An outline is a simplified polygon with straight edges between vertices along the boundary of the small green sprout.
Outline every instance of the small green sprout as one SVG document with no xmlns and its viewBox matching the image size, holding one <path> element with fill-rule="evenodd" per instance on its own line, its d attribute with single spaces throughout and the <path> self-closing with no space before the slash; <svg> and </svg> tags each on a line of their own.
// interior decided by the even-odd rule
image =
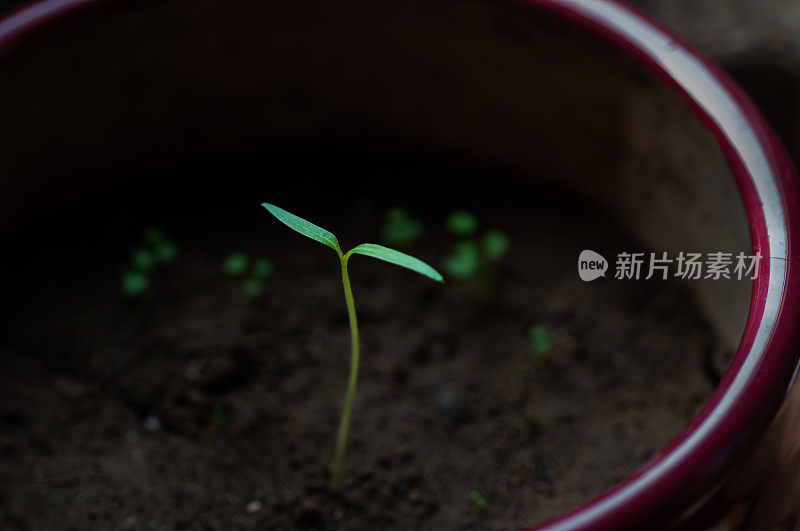
<svg viewBox="0 0 800 531">
<path fill-rule="evenodd" d="M 225 274 L 231 276 L 238 276 L 244 274 L 250 266 L 250 261 L 247 254 L 240 252 L 236 252 L 229 255 L 224 261 L 222 267 Z"/>
<path fill-rule="evenodd" d="M 263 291 L 264 284 L 263 280 L 271 275 L 274 271 L 274 266 L 272 262 L 265 258 L 260 258 L 253 261 L 251 266 L 251 262 L 249 257 L 246 253 L 240 252 L 233 252 L 223 261 L 222 268 L 224 273 L 229 276 L 239 276 L 243 275 L 250 269 L 250 275 L 244 282 L 242 286 L 242 292 L 248 299 L 256 299 Z"/>
<path fill-rule="evenodd" d="M 476 490 L 472 490 L 469 495 L 470 499 L 472 503 L 473 513 L 473 518 L 477 518 L 479 511 L 483 509 L 487 506 L 487 502 L 480 492 Z"/>
<path fill-rule="evenodd" d="M 174 243 L 163 235 L 161 230 L 151 227 L 145 230 L 144 237 L 145 241 L 153 252 L 157 261 L 165 263 L 172 263 L 177 259 L 178 251 Z"/>
<path fill-rule="evenodd" d="M 124 294 L 130 296 L 135 296 L 144 293 L 150 287 L 150 281 L 148 276 L 146 273 L 135 270 L 127 270 L 122 272 L 121 281 L 121 286 Z"/>
<path fill-rule="evenodd" d="M 225 412 L 224 407 L 221 403 L 217 402 L 212 405 L 212 428 L 218 428 L 222 426 L 226 423 L 227 419 Z"/>
<path fill-rule="evenodd" d="M 131 265 L 135 270 L 143 272 L 148 272 L 154 268 L 156 264 L 156 259 L 153 252 L 143 247 L 137 247 L 132 251 L 131 258 Z"/>
<path fill-rule="evenodd" d="M 156 247 L 156 256 L 159 261 L 166 264 L 173 263 L 177 259 L 178 253 L 177 247 L 173 243 L 169 241 L 163 241 L 158 243 Z"/>
<path fill-rule="evenodd" d="M 542 324 L 537 324 L 530 327 L 528 331 L 528 335 L 533 349 L 536 354 L 547 354 L 552 348 L 555 341 L 554 334 L 546 327 Z"/>
<path fill-rule="evenodd" d="M 509 238 L 504 232 L 495 229 L 487 231 L 476 240 L 479 224 L 477 218 L 472 214 L 463 210 L 454 212 L 447 218 L 446 224 L 449 232 L 463 239 L 456 243 L 452 253 L 445 257 L 443 267 L 450 275 L 462 280 L 473 278 L 479 275 L 488 283 L 492 280 L 492 263 L 498 261 L 506 255 L 510 246 Z"/>
<path fill-rule="evenodd" d="M 470 278 L 476 275 L 481 267 L 481 261 L 479 249 L 476 243 L 472 241 L 459 242 L 455 245 L 453 253 L 445 257 L 443 264 L 444 269 L 455 278 L 462 279 Z"/>
<path fill-rule="evenodd" d="M 174 243 L 167 239 L 159 229 L 151 227 L 144 231 L 143 237 L 144 243 L 132 249 L 129 268 L 121 273 L 121 290 L 125 296 L 139 296 L 148 290 L 151 284 L 150 275 L 155 269 L 159 263 L 169 264 L 177 260 L 178 250 Z"/>
<path fill-rule="evenodd" d="M 479 223 L 476 217 L 472 214 L 466 211 L 460 210 L 452 213 L 447 219 L 447 227 L 449 231 L 458 236 L 470 236 L 474 235 L 478 228 Z"/>
<path fill-rule="evenodd" d="M 324 229 L 269 203 L 264 203 L 261 205 L 280 221 L 292 229 L 309 238 L 332 248 L 337 254 L 339 258 L 343 288 L 350 326 L 351 340 L 351 354 L 349 378 L 337 435 L 333 463 L 329 485 L 329 489 L 334 493 L 338 490 L 348 435 L 351 413 L 356 389 L 359 364 L 359 346 L 358 327 L 354 300 L 348 272 L 348 264 L 350 257 L 354 254 L 364 255 L 388 262 L 414 271 L 438 282 L 443 282 L 443 277 L 434 269 L 423 261 L 395 250 L 379 245 L 367 243 L 359 245 L 344 253 L 341 248 L 337 239 L 333 234 Z"/>
<path fill-rule="evenodd" d="M 242 292 L 246 298 L 250 299 L 254 299 L 258 297 L 263 291 L 263 282 L 261 279 L 252 277 L 245 280 L 242 286 Z"/>
<path fill-rule="evenodd" d="M 273 263 L 269 260 L 265 258 L 259 258 L 253 262 L 252 275 L 256 278 L 263 279 L 271 276 L 274 271 L 274 267 Z"/>
<path fill-rule="evenodd" d="M 510 244 L 508 236 L 502 231 L 494 229 L 486 232 L 482 238 L 482 249 L 486 257 L 493 261 L 499 260 L 507 254 Z"/>
<path fill-rule="evenodd" d="M 144 232 L 144 239 L 146 243 L 152 246 L 156 245 L 165 239 L 162 232 L 158 229 L 154 227 L 148 227 Z"/>
<path fill-rule="evenodd" d="M 387 210 L 385 217 L 385 224 L 381 233 L 383 240 L 390 244 L 400 246 L 406 246 L 411 244 L 419 238 L 424 232 L 424 226 L 419 220 L 413 219 L 405 209 L 397 207 Z"/>
</svg>

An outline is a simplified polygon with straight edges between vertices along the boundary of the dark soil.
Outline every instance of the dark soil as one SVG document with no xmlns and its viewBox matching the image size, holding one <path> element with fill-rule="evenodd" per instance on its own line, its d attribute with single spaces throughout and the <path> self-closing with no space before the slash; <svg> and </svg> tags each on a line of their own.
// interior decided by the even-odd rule
<svg viewBox="0 0 800 531">
<path fill-rule="evenodd" d="M 505 229 L 512 241 L 511 253 L 496 268 L 494 284 L 449 280 L 444 286 L 369 258 L 355 256 L 350 265 L 362 335 L 363 362 L 341 494 L 326 492 L 327 474 L 347 373 L 350 340 L 336 257 L 329 249 L 289 231 L 256 205 L 262 196 L 235 210 L 215 207 L 213 200 L 104 211 L 103 218 L 66 216 L 9 243 L 2 285 L 4 303 L 0 347 L 0 529 L 511 529 L 535 523 L 595 495 L 641 465 L 681 429 L 713 389 L 706 365 L 716 341 L 687 292 L 673 282 L 602 279 L 584 284 L 576 274 L 578 252 L 587 247 L 610 256 L 636 247 L 595 215 L 548 196 L 543 199 L 511 190 L 506 197 L 529 198 L 529 202 L 485 199 L 482 204 L 405 204 L 427 222 L 427 234 L 407 250 L 437 266 L 454 241 L 443 229 L 443 218 L 451 208 L 473 205 L 485 228 Z M 143 226 L 157 222 L 181 247 L 178 263 L 160 268 L 148 296 L 129 301 L 119 293 L 119 273 Z M 277 203 L 334 231 L 344 245 L 377 240 L 384 205 L 361 200 L 350 216 L 294 199 Z M 251 303 L 241 295 L 241 279 L 223 276 L 219 263 L 236 249 L 271 257 L 277 266 L 261 298 Z M 542 322 L 558 336 L 550 353 L 534 355 L 525 330 Z M 488 503 L 479 510 L 469 499 L 475 489 Z M 171 206 L 181 218 L 161 216 Z"/>
</svg>

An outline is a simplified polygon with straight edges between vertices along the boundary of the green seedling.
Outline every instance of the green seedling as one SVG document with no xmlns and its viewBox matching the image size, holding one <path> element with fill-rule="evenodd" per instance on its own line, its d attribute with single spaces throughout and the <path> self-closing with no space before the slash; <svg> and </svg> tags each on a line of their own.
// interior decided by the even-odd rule
<svg viewBox="0 0 800 531">
<path fill-rule="evenodd" d="M 478 245 L 473 241 L 464 241 L 456 244 L 453 251 L 450 255 L 446 256 L 443 262 L 443 268 L 452 276 L 459 279 L 465 279 L 473 277 L 477 274 L 482 264 Z"/>
<path fill-rule="evenodd" d="M 492 277 L 493 263 L 504 257 L 508 252 L 510 245 L 509 239 L 505 233 L 496 229 L 487 231 L 478 237 L 479 222 L 473 214 L 465 211 L 455 211 L 447 219 L 446 224 L 448 231 L 461 239 L 455 245 L 451 254 L 445 257 L 443 264 L 445 271 L 452 276 L 462 280 L 468 279 L 480 276 L 483 280 L 489 282 Z"/>
<path fill-rule="evenodd" d="M 146 272 L 152 271 L 156 264 L 156 256 L 151 250 L 141 247 L 136 247 L 131 254 L 131 267 L 137 271 Z"/>
<path fill-rule="evenodd" d="M 411 270 L 439 282 L 443 282 L 443 277 L 434 269 L 423 261 L 395 250 L 375 244 L 366 243 L 359 245 L 344 253 L 341 248 L 337 239 L 332 233 L 324 229 L 269 203 L 263 203 L 262 206 L 281 222 L 302 235 L 328 246 L 336 252 L 339 258 L 344 296 L 349 319 L 351 340 L 351 353 L 349 377 L 337 435 L 329 487 L 333 493 L 338 490 L 346 446 L 352 409 L 357 383 L 359 364 L 359 346 L 358 327 L 354 299 L 348 272 L 348 262 L 352 255 L 359 254 L 385 261 Z"/>
<path fill-rule="evenodd" d="M 490 261 L 496 261 L 504 257 L 507 253 L 510 246 L 510 242 L 508 236 L 502 231 L 494 229 L 495 230 L 490 230 L 483 234 L 481 243 L 483 253 Z"/>
<path fill-rule="evenodd" d="M 121 278 L 121 288 L 124 294 L 128 296 L 134 296 L 142 294 L 149 289 L 150 281 L 149 277 L 146 273 L 131 269 L 123 271 Z"/>
<path fill-rule="evenodd" d="M 144 231 L 143 238 L 143 243 L 135 247 L 131 252 L 129 267 L 121 273 L 121 290 L 125 296 L 139 296 L 148 290 L 151 284 L 150 276 L 159 264 L 167 264 L 172 263 L 177 259 L 178 251 L 174 243 L 163 235 L 159 229 L 151 227 Z"/>
<path fill-rule="evenodd" d="M 255 299 L 263 292 L 264 284 L 264 280 L 273 274 L 274 270 L 274 266 L 272 262 L 265 258 L 261 258 L 251 261 L 248 255 L 242 252 L 236 252 L 231 254 L 223 261 L 222 268 L 224 273 L 229 276 L 241 276 L 250 271 L 249 275 L 242 285 L 242 292 L 248 299 Z"/>
<path fill-rule="evenodd" d="M 262 279 L 255 277 L 251 277 L 246 279 L 242 286 L 242 292 L 245 297 L 249 299 L 254 299 L 258 297 L 263 291 L 264 287 Z"/>
<path fill-rule="evenodd" d="M 390 244 L 403 247 L 414 243 L 424 232 L 424 226 L 419 220 L 413 219 L 405 209 L 397 207 L 387 210 L 385 217 L 385 224 L 381 233 L 383 240 Z"/>
<path fill-rule="evenodd" d="M 155 228 L 151 227 L 145 231 L 144 238 L 147 243 L 154 254 L 157 261 L 164 263 L 173 263 L 177 258 L 178 254 L 178 250 L 174 243 L 163 235 L 161 231 Z"/>
<path fill-rule="evenodd" d="M 269 260 L 265 258 L 260 258 L 253 261 L 252 274 L 253 276 L 261 279 L 266 278 L 272 275 L 274 271 L 274 267 L 273 263 Z"/>
<path fill-rule="evenodd" d="M 220 428 L 226 423 L 227 419 L 225 413 L 224 406 L 218 402 L 213 404 L 212 409 L 212 428 Z"/>
<path fill-rule="evenodd" d="M 472 507 L 473 519 L 477 518 L 479 511 L 483 510 L 487 506 L 487 502 L 480 492 L 476 490 L 472 490 L 469 495 L 470 499 L 472 503 Z"/>
<path fill-rule="evenodd" d="M 528 331 L 528 336 L 535 354 L 547 354 L 552 348 L 555 341 L 554 334 L 546 327 L 542 324 L 537 324 L 530 327 Z"/>
<path fill-rule="evenodd" d="M 477 218 L 472 214 L 466 211 L 460 210 L 452 213 L 447 220 L 447 228 L 452 233 L 459 236 L 473 236 L 477 231 L 479 224 Z"/>
<path fill-rule="evenodd" d="M 229 276 L 238 276 L 244 274 L 250 266 L 250 260 L 247 254 L 240 252 L 231 253 L 223 262 L 222 267 L 224 273 Z"/>
</svg>

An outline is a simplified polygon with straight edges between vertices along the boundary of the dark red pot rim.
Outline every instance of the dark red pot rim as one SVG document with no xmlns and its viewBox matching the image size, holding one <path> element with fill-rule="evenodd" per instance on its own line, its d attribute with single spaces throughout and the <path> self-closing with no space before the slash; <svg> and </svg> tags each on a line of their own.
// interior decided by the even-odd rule
<svg viewBox="0 0 800 531">
<path fill-rule="evenodd" d="M 764 256 L 759 277 L 754 281 L 747 323 L 734 359 L 716 390 L 687 427 L 648 463 L 603 494 L 568 513 L 539 525 L 536 529 L 616 529 L 658 525 L 683 509 L 729 472 L 733 462 L 753 445 L 776 413 L 796 375 L 800 353 L 795 323 L 800 322 L 800 258 L 797 244 L 800 227 L 798 216 L 798 190 L 794 170 L 779 140 L 741 89 L 722 71 L 665 28 L 615 0 L 515 0 L 564 18 L 613 44 L 664 80 L 688 105 L 717 140 L 735 176 L 749 221 L 753 250 Z M 43 30 L 55 23 L 66 23 L 79 12 L 121 5 L 127 0 L 44 0 L 21 7 L 0 19 L 0 57 L 8 54 L 25 41 L 46 35 Z"/>
</svg>

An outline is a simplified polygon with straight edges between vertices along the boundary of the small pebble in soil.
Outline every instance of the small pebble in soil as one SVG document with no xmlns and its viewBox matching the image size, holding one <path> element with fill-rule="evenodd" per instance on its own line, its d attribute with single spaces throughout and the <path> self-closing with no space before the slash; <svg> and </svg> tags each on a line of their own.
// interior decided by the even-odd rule
<svg viewBox="0 0 800 531">
<path fill-rule="evenodd" d="M 263 505 L 261 501 L 257 500 L 252 500 L 246 505 L 246 509 L 248 513 L 253 514 L 259 512 L 263 507 Z"/>
<path fill-rule="evenodd" d="M 451 383 L 442 383 L 435 391 L 433 397 L 433 404 L 436 411 L 442 416 L 459 423 L 467 418 L 467 410 L 466 403 L 461 392 L 457 386 Z"/>
<path fill-rule="evenodd" d="M 85 385 L 79 381 L 67 378 L 56 378 L 54 381 L 54 387 L 60 394 L 67 398 L 79 398 L 86 394 L 88 390 L 86 385 Z"/>
<path fill-rule="evenodd" d="M 161 430 L 161 421 L 156 415 L 150 415 L 145 418 L 144 423 L 145 428 L 149 431 L 153 432 Z"/>
<path fill-rule="evenodd" d="M 129 516 L 124 518 L 120 524 L 120 529 L 123 531 L 131 531 L 137 528 L 137 520 L 136 516 Z"/>
</svg>

